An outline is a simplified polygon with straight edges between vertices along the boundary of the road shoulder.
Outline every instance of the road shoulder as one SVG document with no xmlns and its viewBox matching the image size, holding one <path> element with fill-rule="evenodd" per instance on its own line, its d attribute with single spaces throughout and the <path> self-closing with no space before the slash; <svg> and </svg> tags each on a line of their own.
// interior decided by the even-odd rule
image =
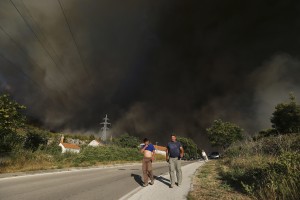
<svg viewBox="0 0 300 200">
<path fill-rule="evenodd" d="M 188 193 L 191 189 L 192 180 L 197 169 L 203 165 L 205 163 L 202 161 L 197 161 L 182 167 L 183 179 L 182 184 L 180 187 L 176 186 L 173 188 L 169 188 L 169 175 L 168 173 L 165 175 L 157 177 L 156 178 L 154 185 L 150 185 L 144 188 L 141 187 L 134 190 L 121 198 L 119 199 L 123 200 L 127 199 L 132 200 L 137 200 L 141 199 L 145 200 L 162 199 L 169 200 L 174 199 L 178 200 L 182 199 L 182 200 L 187 198 Z"/>
</svg>

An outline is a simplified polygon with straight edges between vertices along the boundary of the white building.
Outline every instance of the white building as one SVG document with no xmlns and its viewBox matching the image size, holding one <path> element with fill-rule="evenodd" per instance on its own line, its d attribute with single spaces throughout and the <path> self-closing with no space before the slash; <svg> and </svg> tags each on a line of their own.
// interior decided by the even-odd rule
<svg viewBox="0 0 300 200">
<path fill-rule="evenodd" d="M 104 146 L 102 143 L 96 140 L 92 140 L 88 145 L 89 146 L 96 147 L 100 146 Z"/>
<path fill-rule="evenodd" d="M 155 153 L 158 154 L 165 156 L 166 156 L 166 147 L 155 145 L 154 144 L 155 149 Z"/>
<path fill-rule="evenodd" d="M 75 144 L 64 143 L 60 143 L 59 145 L 62 149 L 62 153 L 68 152 L 79 153 L 80 151 L 80 147 Z"/>
<path fill-rule="evenodd" d="M 62 142 L 64 141 L 64 137 L 62 134 L 61 140 L 59 145 L 62 149 L 62 153 L 68 152 L 79 153 L 80 151 L 80 147 L 75 144 L 66 143 Z"/>
</svg>

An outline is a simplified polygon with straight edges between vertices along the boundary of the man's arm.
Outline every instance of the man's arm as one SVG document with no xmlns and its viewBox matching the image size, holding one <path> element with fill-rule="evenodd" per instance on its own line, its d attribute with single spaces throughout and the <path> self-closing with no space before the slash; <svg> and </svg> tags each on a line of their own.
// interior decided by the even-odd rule
<svg viewBox="0 0 300 200">
<path fill-rule="evenodd" d="M 182 146 L 180 148 L 180 157 L 181 159 L 184 155 L 184 150 Z"/>
</svg>

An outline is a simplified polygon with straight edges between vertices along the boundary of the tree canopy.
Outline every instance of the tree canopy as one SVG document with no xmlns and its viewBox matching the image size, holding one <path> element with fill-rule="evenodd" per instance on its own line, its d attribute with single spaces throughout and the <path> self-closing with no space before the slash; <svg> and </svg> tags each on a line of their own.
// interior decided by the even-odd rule
<svg viewBox="0 0 300 200">
<path fill-rule="evenodd" d="M 39 147 L 41 145 L 46 145 L 48 140 L 48 138 L 45 134 L 40 131 L 31 130 L 27 132 L 26 137 L 24 144 L 24 148 L 27 149 L 34 151 L 36 151 Z"/>
<path fill-rule="evenodd" d="M 11 99 L 9 95 L 5 94 L 4 94 L 0 96 L 0 152 L 5 153 L 11 152 L 14 147 L 21 144 L 24 139 L 25 138 L 21 136 L 16 133 L 16 129 L 23 127 L 25 122 L 25 116 L 20 112 L 25 109 L 25 106 L 19 104 Z"/>
<path fill-rule="evenodd" d="M 243 131 L 244 130 L 237 125 L 229 122 L 224 122 L 220 119 L 214 121 L 211 127 L 206 129 L 208 134 L 208 137 L 213 147 L 214 146 L 218 146 L 223 148 L 224 149 L 228 147 L 231 144 L 236 141 L 243 139 L 242 133 Z"/>
<path fill-rule="evenodd" d="M 20 112 L 26 108 L 26 107 L 17 103 L 17 102 L 11 99 L 9 95 L 5 94 L 4 94 L 0 96 L 0 129 L 16 130 L 16 129 L 21 127 L 24 126 L 25 120 L 26 120 L 25 116 Z"/>
<path fill-rule="evenodd" d="M 187 159 L 192 158 L 196 158 L 198 157 L 197 150 L 197 146 L 193 140 L 189 138 L 181 137 L 177 137 L 177 141 L 178 141 L 182 144 L 185 154 L 184 152 L 184 157 L 189 158 Z"/>
<path fill-rule="evenodd" d="M 117 145 L 117 146 L 124 147 L 133 148 L 137 148 L 140 142 L 140 141 L 137 137 L 129 135 L 130 134 L 126 133 L 122 135 L 121 135 L 116 138 L 113 139 L 113 143 Z"/>
<path fill-rule="evenodd" d="M 300 131 L 300 105 L 296 103 L 296 98 L 291 92 L 290 97 L 290 102 L 286 103 L 280 103 L 276 106 L 271 118 L 272 127 L 278 131 L 280 133 L 299 133 Z"/>
</svg>

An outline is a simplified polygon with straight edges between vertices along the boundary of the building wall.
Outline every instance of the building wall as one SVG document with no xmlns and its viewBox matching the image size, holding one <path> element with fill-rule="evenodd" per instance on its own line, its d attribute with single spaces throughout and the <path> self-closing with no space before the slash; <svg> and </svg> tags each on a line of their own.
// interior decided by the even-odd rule
<svg viewBox="0 0 300 200">
<path fill-rule="evenodd" d="M 80 149 L 68 149 L 67 147 L 66 152 L 79 153 L 80 151 Z"/>
<path fill-rule="evenodd" d="M 79 153 L 80 151 L 80 149 L 72 149 L 66 148 L 60 143 L 59 145 L 62 149 L 62 153 L 69 152 L 75 153 Z"/>
<path fill-rule="evenodd" d="M 155 150 L 155 153 L 158 154 L 166 156 L 166 152 L 164 151 L 159 150 Z"/>
</svg>

